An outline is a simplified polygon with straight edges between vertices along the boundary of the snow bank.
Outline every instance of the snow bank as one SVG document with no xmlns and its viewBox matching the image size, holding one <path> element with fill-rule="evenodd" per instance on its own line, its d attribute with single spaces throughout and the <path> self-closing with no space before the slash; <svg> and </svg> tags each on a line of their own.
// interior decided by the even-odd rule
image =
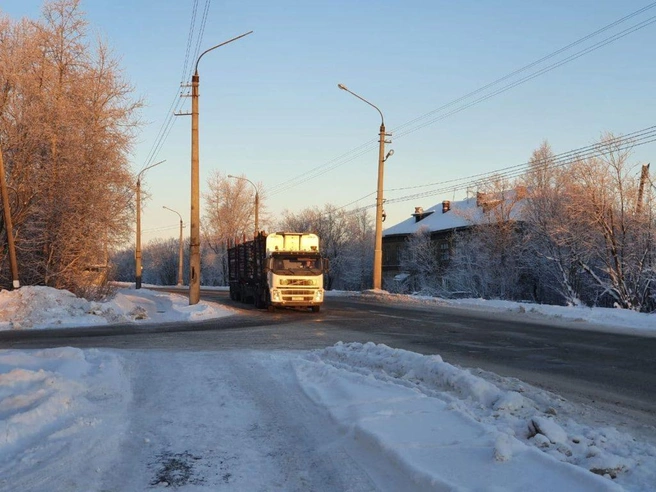
<svg viewBox="0 0 656 492">
<path fill-rule="evenodd" d="M 46 490 L 50 480 L 63 480 L 70 483 L 71 490 L 94 490 L 96 468 L 105 463 L 106 457 L 116 457 L 120 434 L 127 420 L 125 416 L 132 392 L 117 357 L 107 351 L 89 350 L 84 351 L 70 347 L 35 351 L 0 351 L 0 489 L 11 483 L 11 490 Z"/>
<path fill-rule="evenodd" d="M 38 329 L 103 325 L 119 323 L 145 323 L 187 321 L 197 321 L 216 318 L 234 314 L 231 310 L 203 301 L 190 307 L 186 296 L 143 289 L 120 288 L 112 299 L 106 302 L 90 302 L 67 291 L 41 286 L 26 286 L 12 292 L 5 290 L 0 291 L 0 330 Z"/>
<path fill-rule="evenodd" d="M 641 487 L 656 480 L 656 448 L 646 444 L 637 444 L 632 436 L 622 434 L 613 428 L 596 429 L 580 424 L 565 416 L 559 417 L 560 403 L 556 397 L 545 401 L 544 392 L 528 393 L 525 386 L 516 391 L 503 390 L 490 382 L 445 362 L 438 356 L 427 356 L 374 344 L 341 343 L 313 353 L 295 365 L 298 380 L 308 396 L 319 405 L 327 408 L 334 420 L 356 439 L 384 454 L 401 469 L 413 476 L 418 486 L 440 489 L 487 490 L 490 483 L 502 490 L 622 490 L 617 484 Z M 549 477 L 547 481 L 536 480 L 539 476 Z"/>
</svg>

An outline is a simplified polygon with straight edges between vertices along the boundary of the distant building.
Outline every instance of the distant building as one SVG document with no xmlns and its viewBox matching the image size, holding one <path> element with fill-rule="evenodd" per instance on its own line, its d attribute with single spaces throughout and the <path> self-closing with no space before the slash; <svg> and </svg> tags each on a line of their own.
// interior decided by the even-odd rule
<svg viewBox="0 0 656 492">
<path fill-rule="evenodd" d="M 427 209 L 416 207 L 409 218 L 383 231 L 382 245 L 383 261 L 382 269 L 384 283 L 403 283 L 407 278 L 409 273 L 402 271 L 400 264 L 401 252 L 405 248 L 408 237 L 425 227 L 430 233 L 431 241 L 437 245 L 438 259 L 441 269 L 447 268 L 457 246 L 455 242 L 456 233 L 469 230 L 474 227 L 502 220 L 515 220 L 521 209 L 520 203 L 525 196 L 525 189 L 518 189 L 500 194 L 491 194 L 479 193 L 474 197 L 459 201 L 445 200 Z"/>
</svg>

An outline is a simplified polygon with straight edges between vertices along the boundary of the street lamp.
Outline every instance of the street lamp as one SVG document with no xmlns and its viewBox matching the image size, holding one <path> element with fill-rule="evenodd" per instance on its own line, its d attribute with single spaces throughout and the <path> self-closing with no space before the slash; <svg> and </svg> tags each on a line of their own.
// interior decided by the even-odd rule
<svg viewBox="0 0 656 492">
<path fill-rule="evenodd" d="M 168 207 L 163 206 L 163 208 L 175 213 L 179 216 L 180 220 L 179 222 L 180 226 L 179 239 L 179 260 L 178 275 L 177 286 L 183 286 L 183 221 L 182 217 L 180 213 Z"/>
<path fill-rule="evenodd" d="M 140 205 L 141 197 L 141 177 L 144 172 L 166 161 L 162 160 L 145 168 L 138 173 L 136 185 L 136 240 L 135 263 L 136 263 L 135 270 L 135 288 L 140 290 L 142 282 L 142 268 L 141 245 L 141 203 Z"/>
<path fill-rule="evenodd" d="M 344 84 L 338 84 L 339 89 L 346 91 L 376 109 L 381 117 L 381 123 L 379 133 L 378 181 L 377 186 L 376 211 L 375 234 L 374 266 L 373 271 L 373 289 L 381 289 L 382 269 L 382 233 L 383 211 L 383 191 L 384 163 L 391 153 L 385 156 L 385 143 L 391 143 L 391 141 L 386 141 L 384 137 L 392 135 L 385 133 L 384 117 L 380 109 L 376 106 L 362 97 L 349 90 Z"/>
<path fill-rule="evenodd" d="M 195 65 L 195 71 L 192 77 L 192 102 L 191 169 L 191 209 L 190 232 L 190 255 L 189 304 L 194 305 L 198 303 L 200 299 L 200 207 L 199 184 L 199 133 L 198 129 L 199 117 L 198 99 L 199 97 L 199 81 L 198 66 L 201 58 L 207 53 L 217 48 L 241 38 L 253 32 L 253 30 L 212 47 L 203 52 L 198 58 Z"/>
<path fill-rule="evenodd" d="M 240 177 L 232 175 L 228 175 L 227 177 L 239 180 L 247 181 L 249 183 L 254 187 L 255 191 L 255 200 L 254 223 L 254 237 L 257 237 L 259 230 L 258 218 L 259 208 L 259 194 L 257 186 L 250 180 L 244 177 Z"/>
</svg>

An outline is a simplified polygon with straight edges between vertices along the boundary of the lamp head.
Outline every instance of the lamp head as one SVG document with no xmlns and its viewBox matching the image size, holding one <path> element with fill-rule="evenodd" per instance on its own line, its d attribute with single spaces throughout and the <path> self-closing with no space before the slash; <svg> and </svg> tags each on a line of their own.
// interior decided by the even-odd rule
<svg viewBox="0 0 656 492">
<path fill-rule="evenodd" d="M 385 157 L 384 161 L 385 161 L 391 156 L 394 154 L 394 150 L 392 149 L 390 149 L 390 150 Z"/>
<path fill-rule="evenodd" d="M 235 178 L 235 176 L 228 174 L 230 175 L 227 175 L 228 178 Z"/>
<path fill-rule="evenodd" d="M 348 89 L 343 84 L 339 83 L 338 84 L 338 88 L 344 90 L 348 91 Z"/>
</svg>

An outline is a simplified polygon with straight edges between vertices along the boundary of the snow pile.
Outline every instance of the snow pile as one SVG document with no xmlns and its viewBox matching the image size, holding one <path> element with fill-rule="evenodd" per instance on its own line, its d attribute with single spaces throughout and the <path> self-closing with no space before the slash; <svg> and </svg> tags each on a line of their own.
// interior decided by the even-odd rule
<svg viewBox="0 0 656 492">
<path fill-rule="evenodd" d="M 188 306 L 188 297 L 142 289 L 120 288 L 112 299 L 106 302 L 90 302 L 67 291 L 41 286 L 26 286 L 13 291 L 0 290 L 0 330 L 19 329 L 38 329 L 64 327 L 87 326 L 138 322 L 147 323 L 175 321 L 193 321 L 216 318 L 232 314 L 229 310 L 204 301 L 192 306 Z"/>
<path fill-rule="evenodd" d="M 0 490 L 31 490 L 24 481 L 29 476 L 29 485 L 37 490 L 47 490 L 54 470 L 68 469 L 70 490 L 94 490 L 96 468 L 109 455 L 116 455 L 120 434 L 125 427 L 127 406 L 132 395 L 117 357 L 105 351 L 58 348 L 33 352 L 23 351 L 0 351 Z"/>
<path fill-rule="evenodd" d="M 439 356 L 427 356 L 374 344 L 340 344 L 308 355 L 306 362 L 297 364 L 298 378 L 309 397 L 328 410 L 333 418 L 357 439 L 390 456 L 397 465 L 414 475 L 417 483 L 425 487 L 484 489 L 491 483 L 504 490 L 613 490 L 614 482 L 633 490 L 647 490 L 644 484 L 656 483 L 656 446 L 638 442 L 631 436 L 610 428 L 597 429 L 574 421 L 576 410 L 558 397 L 517 382 L 514 390 L 503 389 L 482 378 L 444 362 Z M 550 475 L 545 483 L 534 482 L 537 475 Z M 478 472 L 471 474 L 473 462 Z"/>
</svg>

